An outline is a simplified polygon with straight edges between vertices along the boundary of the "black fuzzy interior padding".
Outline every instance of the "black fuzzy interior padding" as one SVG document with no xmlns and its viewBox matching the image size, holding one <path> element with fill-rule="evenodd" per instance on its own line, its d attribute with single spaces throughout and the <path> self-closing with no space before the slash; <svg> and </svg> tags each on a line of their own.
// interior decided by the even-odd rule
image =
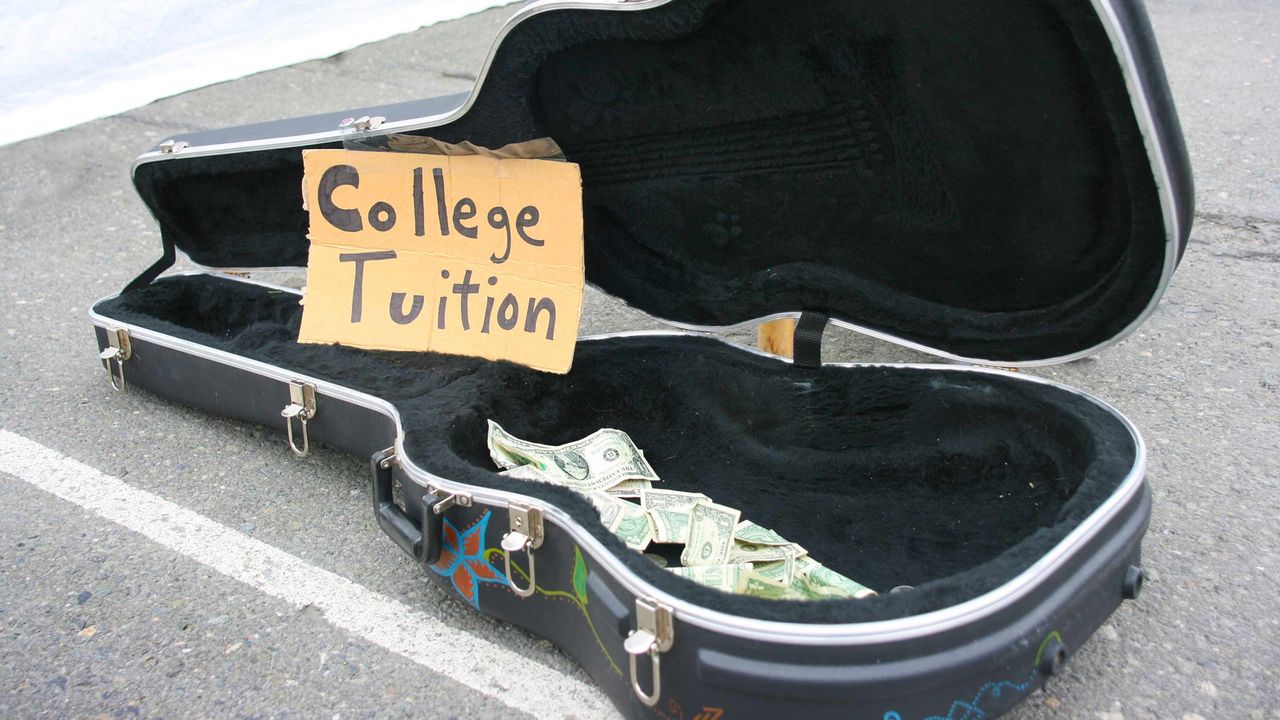
<svg viewBox="0 0 1280 720">
<path fill-rule="evenodd" d="M 509 364 L 433 354 L 376 352 L 295 343 L 300 313 L 296 296 L 233 280 L 178 276 L 101 303 L 95 309 L 108 317 L 333 381 L 389 400 L 401 411 L 407 452 L 415 463 L 442 477 L 538 496 L 565 509 L 648 581 L 699 603 L 751 617 L 810 622 L 851 622 L 909 615 L 962 602 L 1011 579 L 1043 555 L 1111 494 L 1136 462 L 1133 438 L 1117 416 L 1080 394 L 1022 378 L 963 370 L 875 366 L 805 370 L 704 337 L 686 335 L 633 337 L 579 342 L 572 371 L 561 377 Z M 591 506 L 569 490 L 499 477 L 488 457 L 485 441 L 487 418 L 530 440 L 559 444 L 608 426 L 628 431 L 661 476 L 664 488 L 703 492 L 803 546 L 827 566 L 880 591 L 905 583 L 918 590 L 865 601 L 775 602 L 722 594 L 673 577 L 618 542 L 600 525 Z"/>
<path fill-rule="evenodd" d="M 1166 236 L 1153 173 L 1114 50 L 1091 4 L 1075 0 L 878 0 L 872 1 L 679 0 L 645 11 L 557 10 L 526 18 L 502 42 L 471 108 L 458 120 L 420 133 L 492 146 L 543 136 L 554 137 L 583 172 L 587 277 L 593 284 L 655 316 L 699 325 L 727 325 L 785 311 L 812 310 L 964 357 L 1011 361 L 1060 357 L 1104 344 L 1136 320 L 1156 295 L 1164 263 Z M 169 237 L 199 263 L 218 267 L 300 265 L 307 259 L 299 148 L 148 162 L 137 169 L 135 182 Z"/>
</svg>

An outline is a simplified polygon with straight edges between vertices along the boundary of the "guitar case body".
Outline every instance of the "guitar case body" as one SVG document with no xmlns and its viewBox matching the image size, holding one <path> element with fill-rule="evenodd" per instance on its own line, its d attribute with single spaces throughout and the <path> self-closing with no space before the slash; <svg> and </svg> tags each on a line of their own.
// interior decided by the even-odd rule
<svg viewBox="0 0 1280 720">
<path fill-rule="evenodd" d="M 500 31 L 472 93 L 172 137 L 137 160 L 132 179 L 163 231 L 162 260 L 90 313 L 111 383 L 280 430 L 283 462 L 319 443 L 370 459 L 371 514 L 396 545 L 461 602 L 551 640 L 578 661 L 627 717 L 728 719 L 832 716 L 881 720 L 995 718 L 1039 688 L 1142 583 L 1140 545 L 1151 511 L 1139 431 L 1103 400 L 1032 374 L 998 369 L 1066 362 L 1097 353 L 1129 334 L 1156 308 L 1185 247 L 1193 209 L 1189 164 L 1150 28 L 1137 0 L 770 2 L 762 0 L 542 1 L 523 6 Z M 299 292 L 261 278 L 307 264 L 307 218 L 301 202 L 301 150 L 380 140 L 401 133 L 492 147 L 549 136 L 582 168 L 586 280 L 675 329 L 580 338 L 567 376 L 466 357 L 298 344 Z M 702 492 L 806 548 L 815 560 L 881 593 L 867 600 L 780 601 L 726 594 L 680 579 L 609 534 L 588 501 L 564 488 L 498 476 L 485 445 L 488 419 L 529 440 L 559 445 L 606 426 L 628 432 L 670 489 Z M 849 328 L 945 357 L 941 364 L 823 362 L 823 329 Z M 731 343 L 718 332 L 785 316 L 799 318 L 794 361 Z M 180 255 L 190 269 L 168 271 Z"/>
</svg>

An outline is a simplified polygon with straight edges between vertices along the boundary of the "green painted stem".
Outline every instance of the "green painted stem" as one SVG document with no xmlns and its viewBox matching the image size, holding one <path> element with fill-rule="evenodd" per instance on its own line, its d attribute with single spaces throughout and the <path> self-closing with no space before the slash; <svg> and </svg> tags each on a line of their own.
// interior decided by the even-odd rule
<svg viewBox="0 0 1280 720">
<path fill-rule="evenodd" d="M 535 584 L 534 588 L 537 593 L 550 597 L 562 597 L 568 599 L 579 609 L 591 630 L 597 644 L 617 675 L 622 678 L 622 672 L 606 648 L 585 606 L 575 594 L 566 591 L 548 590 Z M 505 551 L 499 548 L 488 548 L 485 552 L 485 560 L 491 564 L 494 564 L 490 557 L 495 556 L 505 557 Z M 510 566 L 515 571 L 526 581 L 530 580 L 529 576 L 513 561 Z"/>
</svg>

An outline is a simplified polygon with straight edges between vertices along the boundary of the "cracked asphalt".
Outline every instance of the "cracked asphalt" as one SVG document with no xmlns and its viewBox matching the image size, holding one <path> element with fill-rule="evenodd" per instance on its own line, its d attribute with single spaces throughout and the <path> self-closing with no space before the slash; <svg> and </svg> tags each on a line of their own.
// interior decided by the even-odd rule
<svg viewBox="0 0 1280 720">
<path fill-rule="evenodd" d="M 1095 356 L 1067 365 L 1029 371 L 1079 387 L 1115 405 L 1138 425 L 1149 445 L 1154 514 L 1144 548 L 1149 581 L 1140 602 L 1127 604 L 1069 660 L 1066 671 L 1009 716 L 1017 720 L 1083 718 L 1092 720 L 1280 718 L 1280 468 L 1276 439 L 1280 432 L 1280 121 L 1280 7 L 1272 0 L 1152 0 L 1148 2 L 1196 170 L 1198 214 L 1185 259 L 1157 312 L 1133 336 Z M 321 450 L 303 463 L 292 459 L 279 432 L 202 414 L 140 392 L 113 394 L 98 363 L 86 311 L 96 299 L 116 291 L 158 255 L 160 235 L 127 180 L 135 154 L 173 133 L 466 91 L 507 9 L 498 9 L 358 48 L 331 58 L 263 73 L 172 97 L 134 111 L 0 148 L 0 425 L 542 665 L 581 676 L 574 663 L 543 640 L 479 615 L 428 584 L 379 532 L 366 511 L 364 461 Z M 266 596 L 15 478 L 0 474 L 0 717 L 486 717 L 515 714 L 496 700 L 337 629 L 313 613 Z M 880 341 L 834 330 L 825 350 L 829 360 L 918 361 L 927 357 Z M 653 327 L 653 322 L 592 291 L 584 315 L 584 333 Z"/>
</svg>

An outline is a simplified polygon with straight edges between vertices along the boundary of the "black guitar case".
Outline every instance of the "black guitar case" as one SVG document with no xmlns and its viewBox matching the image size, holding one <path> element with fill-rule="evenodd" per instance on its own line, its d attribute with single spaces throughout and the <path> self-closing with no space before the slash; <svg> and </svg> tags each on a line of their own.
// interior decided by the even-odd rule
<svg viewBox="0 0 1280 720">
<path fill-rule="evenodd" d="M 174 137 L 138 158 L 133 182 L 163 229 L 163 259 L 91 312 L 110 380 L 225 415 L 274 426 L 299 455 L 318 443 L 371 458 L 372 513 L 394 542 L 464 603 L 550 639 L 579 661 L 627 717 L 716 718 L 840 717 L 897 720 L 995 718 L 1039 687 L 1142 582 L 1139 546 L 1151 511 L 1139 432 L 1108 404 L 1061 384 L 992 368 L 1065 362 L 1098 352 L 1131 332 L 1156 308 L 1190 232 L 1192 197 L 1188 160 L 1149 26 L 1138 0 L 806 0 L 660 0 L 597 2 L 550 0 L 525 5 L 502 30 L 471 94 Z M 232 272 L 305 265 L 309 248 L 301 199 L 301 150 L 407 132 L 492 147 L 549 135 L 582 170 L 587 281 L 679 330 L 582 338 L 568 376 L 464 357 L 297 344 L 298 294 Z M 674 576 L 611 536 L 588 501 L 566 489 L 496 475 L 485 444 L 488 418 L 520 436 L 556 445 L 608 426 L 628 431 L 670 489 L 701 491 L 806 548 L 817 561 L 882 593 L 868 600 L 776 601 L 720 593 Z M 822 329 L 834 323 L 948 358 L 937 366 L 822 362 Z M 794 361 L 726 342 L 713 331 L 784 316 L 799 317 Z M 163 274 L 181 253 L 197 270 Z"/>
</svg>

